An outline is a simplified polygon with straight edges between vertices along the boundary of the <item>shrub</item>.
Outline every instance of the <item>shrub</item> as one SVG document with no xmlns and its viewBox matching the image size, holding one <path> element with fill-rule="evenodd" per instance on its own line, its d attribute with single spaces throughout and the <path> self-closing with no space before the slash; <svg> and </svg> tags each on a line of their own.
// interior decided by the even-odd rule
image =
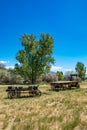
<svg viewBox="0 0 87 130">
<path fill-rule="evenodd" d="M 41 78 L 42 81 L 45 81 L 49 83 L 50 82 L 58 81 L 58 76 L 55 74 L 48 73 L 41 76 Z"/>
</svg>

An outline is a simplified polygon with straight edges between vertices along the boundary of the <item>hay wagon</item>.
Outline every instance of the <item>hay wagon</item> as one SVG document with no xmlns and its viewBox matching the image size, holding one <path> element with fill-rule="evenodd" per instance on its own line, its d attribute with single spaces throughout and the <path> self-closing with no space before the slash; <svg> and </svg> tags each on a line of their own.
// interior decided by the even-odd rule
<svg viewBox="0 0 87 130">
<path fill-rule="evenodd" d="M 57 82 L 52 82 L 51 85 L 51 89 L 53 90 L 60 89 L 64 89 L 69 88 L 70 89 L 74 87 L 76 88 L 80 88 L 80 86 L 78 82 L 79 81 L 59 81 Z"/>
<path fill-rule="evenodd" d="M 38 85 L 31 85 L 27 87 L 22 87 L 12 86 L 8 86 L 8 88 L 6 90 L 8 97 L 9 98 L 15 98 L 20 97 L 22 93 L 28 93 L 29 95 L 30 97 L 30 95 L 35 96 L 35 95 L 40 96 L 41 96 L 41 92 L 38 88 Z"/>
<path fill-rule="evenodd" d="M 51 85 L 51 90 L 65 89 L 66 89 L 69 88 L 67 89 L 76 88 L 80 88 L 79 81 L 75 80 L 73 82 L 73 76 L 75 76 L 77 78 L 78 75 L 76 74 L 71 74 L 70 77 L 70 81 L 62 81 L 52 82 Z"/>
</svg>

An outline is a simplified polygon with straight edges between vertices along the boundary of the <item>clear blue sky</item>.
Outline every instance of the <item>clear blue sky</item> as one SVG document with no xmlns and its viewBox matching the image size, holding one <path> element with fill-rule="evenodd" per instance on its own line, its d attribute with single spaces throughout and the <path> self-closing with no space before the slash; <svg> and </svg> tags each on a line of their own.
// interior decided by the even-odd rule
<svg viewBox="0 0 87 130">
<path fill-rule="evenodd" d="M 15 59 L 16 53 L 20 48 L 21 50 L 21 43 L 19 39 L 24 33 L 34 34 L 38 36 L 39 36 L 41 32 L 50 33 L 54 38 L 54 50 L 53 55 L 55 59 L 55 66 L 64 69 L 62 70 L 69 69 L 74 69 L 77 62 L 79 61 L 84 63 L 87 68 L 87 0 L 0 0 L 0 61 L 6 61 L 6 65 L 8 66 L 12 66 L 17 62 Z"/>
</svg>

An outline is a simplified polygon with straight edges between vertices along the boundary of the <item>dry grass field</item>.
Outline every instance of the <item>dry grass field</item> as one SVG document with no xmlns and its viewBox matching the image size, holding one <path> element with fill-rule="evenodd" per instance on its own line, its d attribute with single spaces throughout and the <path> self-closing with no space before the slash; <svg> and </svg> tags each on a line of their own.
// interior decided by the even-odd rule
<svg viewBox="0 0 87 130">
<path fill-rule="evenodd" d="M 80 89 L 76 89 L 60 91 L 56 92 L 57 91 L 50 91 L 50 85 L 40 85 L 39 88 L 42 92 L 42 96 L 38 97 L 27 97 L 22 96 L 21 98 L 12 99 L 8 99 L 7 97 L 7 93 L 5 91 L 7 87 L 8 86 L 2 85 L 0 85 L 0 130 L 87 130 L 87 83 L 81 83 L 81 87 Z"/>
</svg>

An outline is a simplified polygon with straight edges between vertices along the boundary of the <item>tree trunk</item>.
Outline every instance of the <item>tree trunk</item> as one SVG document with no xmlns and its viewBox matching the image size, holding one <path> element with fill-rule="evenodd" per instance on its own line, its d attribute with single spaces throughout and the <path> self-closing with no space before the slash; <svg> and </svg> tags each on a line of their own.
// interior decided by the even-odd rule
<svg viewBox="0 0 87 130">
<path fill-rule="evenodd" d="M 34 83 L 34 78 L 33 67 L 32 70 L 32 78 L 31 81 L 33 85 Z"/>
</svg>

